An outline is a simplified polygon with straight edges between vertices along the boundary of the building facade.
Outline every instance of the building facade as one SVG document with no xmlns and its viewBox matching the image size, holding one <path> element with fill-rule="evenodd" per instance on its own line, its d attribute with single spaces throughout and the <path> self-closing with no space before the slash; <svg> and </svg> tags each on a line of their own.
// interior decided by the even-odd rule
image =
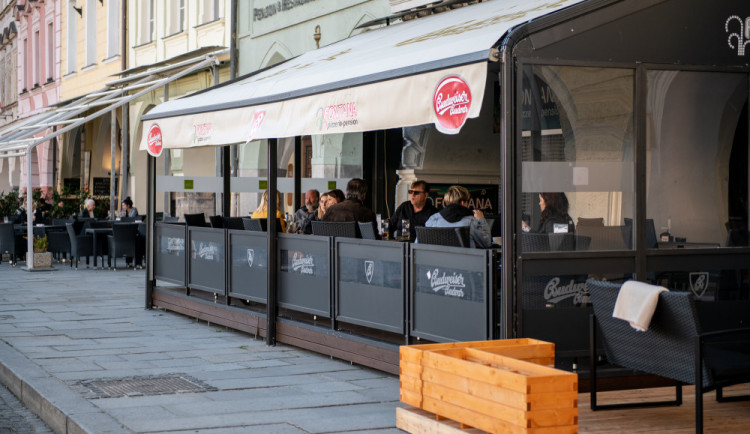
<svg viewBox="0 0 750 434">
<path fill-rule="evenodd" d="M 18 117 L 18 87 L 18 25 L 15 19 L 16 0 L 0 0 L 0 49 L 0 129 L 4 129 L 10 126 Z M 0 192 L 7 192 L 19 184 L 19 169 L 17 164 L 18 158 L 2 158 L 0 162 Z"/>
</svg>

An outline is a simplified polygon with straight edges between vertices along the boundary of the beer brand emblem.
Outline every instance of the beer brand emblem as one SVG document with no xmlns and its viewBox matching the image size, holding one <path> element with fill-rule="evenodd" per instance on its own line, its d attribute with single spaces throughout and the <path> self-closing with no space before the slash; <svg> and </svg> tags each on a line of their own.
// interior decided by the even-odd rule
<svg viewBox="0 0 750 434">
<path fill-rule="evenodd" d="M 735 20 L 739 24 L 738 32 L 733 32 L 729 34 L 728 40 L 728 44 L 731 49 L 737 50 L 738 56 L 745 56 L 746 45 L 750 44 L 750 17 L 748 17 L 744 20 L 740 17 L 736 15 L 732 15 L 725 21 L 725 32 L 731 32 L 730 27 Z M 735 25 L 734 28 L 738 28 Z"/>
<path fill-rule="evenodd" d="M 369 285 L 371 282 L 374 272 L 374 261 L 370 260 L 366 260 L 365 262 L 364 260 L 365 268 L 365 276 Z"/>
<path fill-rule="evenodd" d="M 468 116 L 471 106 L 472 99 L 470 87 L 460 76 L 453 75 L 445 78 L 439 83 L 435 91 L 433 102 L 433 107 L 436 118 L 435 124 L 438 130 L 444 133 L 451 134 L 457 134 L 464 124 Z"/>
<path fill-rule="evenodd" d="M 253 118 L 251 123 L 250 130 L 248 136 L 248 141 L 252 141 L 264 121 L 266 115 L 265 110 L 256 110 L 253 115 Z"/>
<path fill-rule="evenodd" d="M 147 152 L 151 155 L 155 157 L 159 157 L 161 155 L 163 147 L 162 138 L 162 133 L 160 128 L 158 124 L 153 124 L 148 131 L 147 138 Z"/>
<path fill-rule="evenodd" d="M 709 272 L 690 272 L 689 277 L 690 287 L 695 296 L 700 297 L 704 295 L 708 287 L 709 281 Z"/>
<path fill-rule="evenodd" d="M 254 249 L 247 249 L 247 260 L 249 267 L 252 267 L 253 266 L 254 258 Z"/>
</svg>

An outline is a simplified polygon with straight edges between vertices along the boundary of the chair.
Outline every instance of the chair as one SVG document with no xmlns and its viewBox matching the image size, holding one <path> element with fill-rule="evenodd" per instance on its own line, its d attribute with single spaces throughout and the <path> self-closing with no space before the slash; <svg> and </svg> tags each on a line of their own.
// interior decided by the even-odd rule
<svg viewBox="0 0 750 434">
<path fill-rule="evenodd" d="M 8 253 L 12 265 L 15 266 L 19 257 L 23 257 L 27 251 L 24 236 L 17 236 L 15 232 L 13 222 L 7 223 L 0 223 L 0 260 L 3 253 Z"/>
<path fill-rule="evenodd" d="M 470 247 L 469 226 L 464 226 L 462 227 L 449 227 L 445 228 L 423 227 L 416 227 L 417 239 L 418 243 L 427 244 L 458 247 Z"/>
<path fill-rule="evenodd" d="M 170 216 L 165 216 L 160 220 L 163 221 L 165 223 L 175 223 L 179 222 L 179 221 L 178 217 Z M 160 221 L 158 220 L 157 220 L 155 221 Z"/>
<path fill-rule="evenodd" d="M 591 238 L 589 250 L 629 250 L 632 245 L 632 226 L 588 226 L 584 225 L 577 228 L 576 233 L 582 236 L 586 236 Z"/>
<path fill-rule="evenodd" d="M 604 218 L 601 217 L 597 218 L 591 218 L 579 217 L 577 221 L 577 227 L 584 226 L 590 226 L 603 227 L 604 225 Z"/>
<path fill-rule="evenodd" d="M 135 258 L 137 254 L 137 241 L 138 225 L 133 223 L 115 223 L 112 227 L 113 234 L 107 236 L 108 246 L 108 266 L 112 270 L 112 262 L 114 258 L 116 270 L 116 259 L 120 257 L 131 258 Z"/>
<path fill-rule="evenodd" d="M 237 229 L 241 230 L 245 229 L 242 217 L 222 217 L 222 223 L 223 227 L 229 229 Z"/>
<path fill-rule="evenodd" d="M 184 219 L 187 225 L 187 226 L 202 227 L 206 227 L 205 213 L 197 213 L 195 214 L 184 214 Z"/>
<path fill-rule="evenodd" d="M 57 229 L 45 228 L 46 235 L 48 240 L 48 251 L 52 253 L 58 260 L 61 258 L 67 258 L 71 251 L 70 240 L 66 229 Z"/>
<path fill-rule="evenodd" d="M 215 215 L 213 216 L 209 216 L 210 227 L 215 228 L 222 228 L 224 227 L 223 222 L 223 217 L 219 215 Z"/>
<path fill-rule="evenodd" d="M 646 248 L 651 249 L 658 247 L 658 241 L 656 236 L 654 220 L 652 219 L 647 219 L 645 228 L 646 230 Z M 624 224 L 632 228 L 633 220 L 630 218 L 624 218 Z"/>
<path fill-rule="evenodd" d="M 656 310 L 646 333 L 637 331 L 624 321 L 611 317 L 621 285 L 589 279 L 587 282 L 594 310 L 591 322 L 591 336 L 595 339 L 599 328 L 603 336 L 605 351 L 608 361 L 623 367 L 669 378 L 678 382 L 675 401 L 599 405 L 596 399 L 596 365 L 594 360 L 595 340 L 590 341 L 591 367 L 591 410 L 664 405 L 680 405 L 682 400 L 680 383 L 695 384 L 695 407 L 696 432 L 702 432 L 703 418 L 703 392 L 716 390 L 716 401 L 741 400 L 750 399 L 750 395 L 727 398 L 723 397 L 722 387 L 750 382 L 750 353 L 746 344 L 750 336 L 750 328 L 746 325 L 742 328 L 704 332 L 713 328 L 708 324 L 701 324 L 697 312 L 696 302 L 691 293 L 673 291 L 660 293 Z"/>
<path fill-rule="evenodd" d="M 93 235 L 78 235 L 76 232 L 76 224 L 72 223 L 67 223 L 66 226 L 71 248 L 71 268 L 75 259 L 75 267 L 77 270 L 80 257 L 86 257 L 87 266 L 89 262 L 89 257 L 94 255 Z M 83 223 L 79 225 L 83 228 Z"/>
<path fill-rule="evenodd" d="M 243 224 L 245 230 L 267 232 L 267 220 L 264 218 L 242 218 Z M 281 226 L 280 221 L 277 217 L 276 222 L 276 231 L 277 233 L 281 232 Z"/>
<path fill-rule="evenodd" d="M 314 221 L 313 221 L 311 222 L 313 235 L 329 236 L 351 238 L 359 238 L 358 231 L 357 222 L 353 221 L 345 222 Z"/>
<path fill-rule="evenodd" d="M 362 240 L 363 239 L 367 239 L 374 240 L 381 239 L 376 229 L 376 222 L 358 222 L 358 225 Z"/>
<path fill-rule="evenodd" d="M 164 212 L 155 212 L 154 215 L 155 221 L 161 221 L 165 219 L 165 217 Z"/>
<path fill-rule="evenodd" d="M 136 250 L 136 254 L 134 260 L 134 265 L 138 267 L 143 265 L 143 261 L 145 257 L 147 241 L 147 224 L 144 222 L 138 222 L 137 225 Z"/>
</svg>

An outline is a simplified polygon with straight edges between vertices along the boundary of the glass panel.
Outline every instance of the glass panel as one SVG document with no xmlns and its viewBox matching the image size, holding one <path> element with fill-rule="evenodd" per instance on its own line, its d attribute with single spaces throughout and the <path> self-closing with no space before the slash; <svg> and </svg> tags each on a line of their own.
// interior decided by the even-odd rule
<svg viewBox="0 0 750 434">
<path fill-rule="evenodd" d="M 748 246 L 748 78 L 745 74 L 681 71 L 650 71 L 648 75 L 647 150 L 647 216 L 654 222 L 659 248 L 702 247 L 731 247 Z"/>
<path fill-rule="evenodd" d="M 414 290 L 417 293 L 425 294 L 443 297 L 452 297 L 460 300 L 480 303 L 484 302 L 485 280 L 485 273 L 454 268 L 447 268 L 421 264 L 416 264 L 416 286 Z"/>
<path fill-rule="evenodd" d="M 360 258 L 340 257 L 339 281 L 342 283 L 353 283 L 366 285 L 376 287 L 387 287 L 396 289 L 401 288 L 403 278 L 402 273 L 401 263 L 392 261 L 372 260 L 364 260 Z"/>
<path fill-rule="evenodd" d="M 282 249 L 280 253 L 281 261 L 281 272 L 299 274 L 319 278 L 327 278 L 329 275 L 329 266 L 327 254 L 315 253 L 296 250 L 290 250 Z"/>
<path fill-rule="evenodd" d="M 750 300 L 750 269 L 719 269 L 709 270 L 699 269 L 687 271 L 681 270 L 667 270 L 650 273 L 647 280 L 651 283 L 666 287 L 670 290 L 683 291 L 691 291 L 702 300 Z"/>
<path fill-rule="evenodd" d="M 519 199 L 523 215 L 522 230 L 526 232 L 553 234 L 575 233 L 581 239 L 566 250 L 624 250 L 632 248 L 632 232 L 625 226 L 625 218 L 632 218 L 634 202 L 633 119 L 634 71 L 629 69 L 534 65 L 524 67 L 522 97 L 522 195 Z M 548 242 L 525 245 L 523 251 L 542 251 L 551 250 Z"/>
</svg>

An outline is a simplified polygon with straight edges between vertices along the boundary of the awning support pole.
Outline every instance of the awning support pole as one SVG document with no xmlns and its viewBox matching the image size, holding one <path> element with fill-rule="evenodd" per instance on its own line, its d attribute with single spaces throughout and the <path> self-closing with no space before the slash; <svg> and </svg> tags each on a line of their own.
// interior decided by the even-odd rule
<svg viewBox="0 0 750 434">
<path fill-rule="evenodd" d="M 29 270 L 30 271 L 34 269 L 33 253 L 33 219 L 34 215 L 33 208 L 32 173 L 32 157 L 33 147 L 29 146 L 26 151 L 26 155 L 27 189 L 26 194 L 27 234 L 27 256 L 26 265 Z"/>
<path fill-rule="evenodd" d="M 501 256 L 501 290 L 499 316 L 497 323 L 501 324 L 498 338 L 503 339 L 514 337 L 514 288 L 516 249 L 516 236 L 514 225 L 515 217 L 520 214 L 514 207 L 514 196 L 513 191 L 517 189 L 513 171 L 514 161 L 514 138 L 513 115 L 515 111 L 514 98 L 514 87 L 513 60 L 509 50 L 502 50 L 503 60 L 501 72 L 501 104 L 503 115 L 501 119 L 501 144 L 501 180 L 503 252 Z"/>
<path fill-rule="evenodd" d="M 120 186 L 120 196 L 121 200 L 129 196 L 128 194 L 129 186 L 129 149 L 130 145 L 129 136 L 129 102 L 122 106 L 121 144 L 122 148 L 121 152 L 120 179 L 121 177 Z"/>
<path fill-rule="evenodd" d="M 154 272 L 155 274 L 154 265 L 155 261 L 154 254 L 155 250 L 154 246 L 156 241 L 154 228 L 155 224 L 156 190 L 156 158 L 148 154 L 147 159 L 147 184 L 146 188 L 147 192 L 147 222 L 146 257 L 146 276 L 145 309 L 151 309 L 153 306 L 153 290 L 155 285 Z"/>
<path fill-rule="evenodd" d="M 268 179 L 267 183 L 268 189 L 267 226 L 268 277 L 267 300 L 267 315 L 266 344 L 270 346 L 275 346 L 276 342 L 277 308 L 277 296 L 278 292 L 277 283 L 278 254 L 277 249 L 276 216 L 276 210 L 278 206 L 276 198 L 277 184 L 277 138 L 268 139 Z"/>
<path fill-rule="evenodd" d="M 116 165 L 117 134 L 117 114 L 115 109 L 110 112 L 110 125 L 111 153 L 110 164 L 111 162 L 110 173 L 110 220 L 116 220 L 116 205 L 117 193 L 115 189 L 117 172 L 115 171 Z"/>
<path fill-rule="evenodd" d="M 293 200 L 294 207 L 294 211 L 300 209 L 304 204 L 301 203 L 301 179 L 302 175 L 301 168 L 301 163 L 302 159 L 301 152 L 301 136 L 296 136 L 294 144 L 295 148 L 294 153 L 294 202 Z"/>
<path fill-rule="evenodd" d="M 171 157 L 171 153 L 169 149 L 164 149 L 162 155 L 164 159 L 164 176 L 170 176 Z M 165 190 L 164 195 L 163 212 L 165 216 L 171 214 L 170 205 L 170 192 L 166 191 Z M 165 102 L 169 101 L 169 82 L 163 88 L 164 93 L 163 98 Z"/>
<path fill-rule="evenodd" d="M 221 148 L 222 164 L 222 179 L 223 183 L 222 206 L 222 210 L 221 215 L 228 217 L 231 217 L 231 169 L 230 164 L 231 146 L 224 146 Z"/>
</svg>

